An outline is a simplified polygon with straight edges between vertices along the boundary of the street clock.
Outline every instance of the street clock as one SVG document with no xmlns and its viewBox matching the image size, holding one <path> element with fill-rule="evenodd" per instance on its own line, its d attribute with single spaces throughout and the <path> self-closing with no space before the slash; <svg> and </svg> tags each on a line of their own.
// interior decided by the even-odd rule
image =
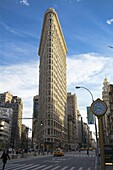
<svg viewBox="0 0 113 170">
<path fill-rule="evenodd" d="M 97 116 L 102 116 L 106 113 L 107 109 L 107 107 L 106 103 L 98 98 L 98 99 L 94 101 L 91 105 L 91 111 Z"/>
</svg>

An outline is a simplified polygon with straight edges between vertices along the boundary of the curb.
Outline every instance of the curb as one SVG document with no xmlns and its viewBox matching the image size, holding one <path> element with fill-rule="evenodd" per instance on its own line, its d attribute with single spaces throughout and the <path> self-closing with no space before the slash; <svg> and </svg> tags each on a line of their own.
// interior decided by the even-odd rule
<svg viewBox="0 0 113 170">
<path fill-rule="evenodd" d="M 100 159 L 98 164 L 97 162 L 97 156 L 95 159 L 95 170 L 101 170 L 101 168 Z"/>
<path fill-rule="evenodd" d="M 100 159 L 98 164 L 97 162 L 97 156 L 95 159 L 95 170 L 102 170 L 101 167 L 101 162 Z M 113 166 L 105 166 L 106 170 L 113 170 Z"/>
</svg>

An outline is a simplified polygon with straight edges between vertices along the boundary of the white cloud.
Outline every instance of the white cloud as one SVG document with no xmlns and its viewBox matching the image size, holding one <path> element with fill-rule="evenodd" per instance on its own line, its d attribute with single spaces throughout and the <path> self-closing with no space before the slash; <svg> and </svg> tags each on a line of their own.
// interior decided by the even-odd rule
<svg viewBox="0 0 113 170">
<path fill-rule="evenodd" d="M 38 74 L 37 63 L 30 63 L 25 64 L 21 64 L 9 66 L 3 66 L 0 68 L 0 72 L 3 74 L 0 74 L 0 78 L 1 80 L 0 85 L 2 90 L 9 90 L 16 95 L 17 94 L 21 96 L 22 95 L 25 99 L 26 97 L 28 98 L 31 93 L 30 92 L 34 90 L 34 86 L 36 86 L 37 82 L 37 78 L 39 78 L 35 76 Z"/>
<path fill-rule="evenodd" d="M 1 21 L 0 20 L 0 24 L 8 31 L 12 33 L 16 33 L 11 27 Z"/>
<path fill-rule="evenodd" d="M 69 0 L 70 5 L 72 2 L 72 0 Z M 77 0 L 75 1 L 80 2 L 82 0 Z"/>
<path fill-rule="evenodd" d="M 105 76 L 107 77 L 109 81 L 113 81 L 113 76 L 112 72 L 113 60 L 111 59 L 113 58 L 100 56 L 96 54 L 85 54 L 81 55 L 68 57 L 67 62 L 67 83 L 68 91 L 74 93 L 76 92 L 78 97 L 78 101 L 80 108 L 80 109 L 87 106 L 91 104 L 91 97 L 89 93 L 88 95 L 88 92 L 82 89 L 77 90 L 76 91 L 75 86 L 80 85 L 78 86 L 83 86 L 89 89 L 93 94 L 94 99 L 99 98 L 97 97 L 101 98 L 102 89 L 103 83 Z M 112 84 L 113 82 L 109 82 Z"/>
<path fill-rule="evenodd" d="M 111 57 L 103 56 L 105 57 L 95 54 L 83 54 L 79 55 L 73 56 L 67 58 L 67 82 L 68 92 L 76 93 L 78 101 L 78 108 L 80 111 L 81 116 L 83 117 L 83 121 L 87 123 L 87 114 L 86 107 L 91 105 L 92 101 L 92 100 L 91 96 L 87 90 L 80 88 L 82 89 L 76 89 L 75 86 L 81 86 L 85 87 L 89 89 L 93 95 L 94 100 L 98 99 L 96 98 L 101 98 L 102 94 L 102 91 L 103 81 L 105 77 L 105 75 L 108 79 L 108 81 L 112 81 L 110 84 L 113 84 L 113 74 L 112 75 L 113 69 L 113 60 Z M 93 125 L 90 126 L 91 131 L 95 132 L 95 126 Z"/>
<path fill-rule="evenodd" d="M 22 37 L 26 37 L 24 36 L 29 37 L 27 36 L 34 38 L 38 38 L 36 35 L 30 32 L 29 32 L 22 30 L 19 29 L 9 25 L 1 21 L 0 22 L 0 23 L 4 28 L 6 30 L 9 32 Z"/>
<path fill-rule="evenodd" d="M 73 56 L 73 59 L 72 57 L 67 59 L 67 75 L 69 75 L 68 78 L 67 83 L 68 81 L 68 86 L 76 82 L 81 83 L 88 81 L 90 83 L 92 83 L 96 81 L 93 80 L 99 79 L 99 81 L 97 81 L 97 83 L 100 83 L 100 81 L 104 75 L 105 73 L 109 72 L 110 66 L 112 70 L 112 68 L 111 61 L 113 65 L 113 63 L 109 57 L 105 57 L 94 54 L 82 54 L 78 56 Z M 96 75 L 100 75 L 99 77 Z"/>
<path fill-rule="evenodd" d="M 38 78 L 39 72 L 37 63 L 28 63 L 26 64 L 15 65 L 9 66 L 4 66 L 0 67 L 0 80 L 1 78 L 0 85 L 0 93 L 2 93 L 8 91 L 13 95 L 17 95 L 17 96 L 22 98 L 23 104 L 23 117 L 32 117 L 33 109 L 33 96 L 37 95 L 38 93 Z M 27 126 L 31 126 L 31 120 L 23 120 L 23 124 L 24 122 Z"/>
<path fill-rule="evenodd" d="M 21 0 L 20 3 L 24 5 L 29 6 L 29 4 L 27 0 Z"/>
<path fill-rule="evenodd" d="M 112 24 L 113 20 L 113 19 L 109 19 L 111 20 L 107 20 L 107 24 L 110 24 L 108 25 Z"/>
<path fill-rule="evenodd" d="M 80 112 L 84 119 L 86 118 L 86 105 L 87 107 L 91 103 L 91 99 L 89 94 L 84 90 L 76 90 L 74 86 L 79 85 L 84 86 L 90 89 L 95 97 L 100 97 L 99 95 L 101 94 L 103 79 L 104 81 L 105 76 L 107 77 L 109 81 L 113 80 L 113 76 L 112 72 L 113 68 L 113 62 L 112 58 L 100 56 L 96 54 L 82 54 L 80 55 L 71 57 L 73 56 L 67 58 L 67 80 L 68 92 L 76 93 L 77 95 L 79 108 Z M 0 69 L 0 93 L 6 92 L 7 91 L 11 92 L 12 95 L 16 95 L 22 98 L 24 106 L 23 115 L 23 117 L 32 117 L 33 107 L 33 96 L 37 95 L 38 94 L 39 72 L 39 66 L 37 63 L 33 62 L 31 63 L 21 64 L 9 66 L 1 66 Z M 23 120 L 23 121 L 27 126 L 31 127 L 31 120 Z M 109 82 L 112 84 L 113 82 Z"/>
</svg>

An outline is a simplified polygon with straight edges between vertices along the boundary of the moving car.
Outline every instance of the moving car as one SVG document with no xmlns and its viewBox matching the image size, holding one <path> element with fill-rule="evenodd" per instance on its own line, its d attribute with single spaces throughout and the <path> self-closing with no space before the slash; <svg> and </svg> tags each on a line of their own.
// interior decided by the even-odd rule
<svg viewBox="0 0 113 170">
<path fill-rule="evenodd" d="M 56 149 L 53 154 L 55 156 L 64 156 L 64 153 L 62 149 Z"/>
</svg>

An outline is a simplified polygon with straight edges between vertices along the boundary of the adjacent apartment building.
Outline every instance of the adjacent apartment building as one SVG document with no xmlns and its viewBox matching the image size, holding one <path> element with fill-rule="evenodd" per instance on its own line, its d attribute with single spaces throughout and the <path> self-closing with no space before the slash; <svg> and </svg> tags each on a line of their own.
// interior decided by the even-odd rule
<svg viewBox="0 0 113 170">
<path fill-rule="evenodd" d="M 39 111 L 38 113 L 39 103 L 39 95 L 35 95 L 37 96 L 34 96 L 33 101 L 33 114 L 32 127 L 32 148 L 33 146 L 35 150 L 37 146 L 37 131 L 38 131 L 37 127 L 37 123 L 39 115 L 38 116 Z"/>
<path fill-rule="evenodd" d="M 67 145 L 68 141 L 67 115 L 66 113 L 67 97 L 66 76 L 66 58 L 67 48 L 66 44 L 60 24 L 56 11 L 52 8 L 50 8 L 45 12 L 42 30 L 39 49 L 40 62 L 39 83 L 39 107 L 38 111 L 37 128 L 37 136 L 38 148 L 45 150 L 51 150 L 57 147 L 63 147 Z"/>
<path fill-rule="evenodd" d="M 103 117 L 103 126 L 104 138 L 104 142 L 105 144 L 109 144 L 109 124 L 108 119 L 110 111 L 109 100 L 109 96 L 108 89 L 109 83 L 107 79 L 108 78 L 105 78 L 103 83 L 102 92 L 102 98 L 107 105 L 108 108 L 104 116 Z"/>
<path fill-rule="evenodd" d="M 106 103 L 107 105 L 107 110 L 104 116 L 103 117 L 103 122 L 104 138 L 104 143 L 107 144 L 113 144 L 113 85 L 112 85 L 108 82 L 107 78 L 105 78 L 103 83 L 102 98 Z"/>
<path fill-rule="evenodd" d="M 4 149 L 9 148 L 10 144 L 11 136 L 12 120 L 13 110 L 10 108 L 6 108 L 0 107 L 0 149 L 1 151 L 4 147 Z"/>
<path fill-rule="evenodd" d="M 109 96 L 109 102 L 110 106 L 109 104 L 110 109 L 110 113 L 108 117 L 109 127 L 109 140 L 110 138 L 109 143 L 113 145 L 113 86 L 111 83 L 108 88 Z"/>
<path fill-rule="evenodd" d="M 14 96 L 9 92 L 3 92 L 5 93 L 1 93 L 0 96 L 0 107 L 3 108 L 11 108 L 13 111 L 12 117 L 12 121 L 11 136 L 10 147 L 14 148 L 18 148 L 20 147 L 21 139 L 22 122 L 22 117 L 23 107 L 23 103 L 21 99 L 22 98 L 17 97 L 19 96 Z"/>
<path fill-rule="evenodd" d="M 67 93 L 67 107 L 68 123 L 68 140 L 69 148 L 70 150 L 74 150 L 78 148 L 78 142 L 79 144 L 78 137 L 78 127 L 79 113 L 77 103 L 77 96 L 75 94 Z"/>
</svg>

